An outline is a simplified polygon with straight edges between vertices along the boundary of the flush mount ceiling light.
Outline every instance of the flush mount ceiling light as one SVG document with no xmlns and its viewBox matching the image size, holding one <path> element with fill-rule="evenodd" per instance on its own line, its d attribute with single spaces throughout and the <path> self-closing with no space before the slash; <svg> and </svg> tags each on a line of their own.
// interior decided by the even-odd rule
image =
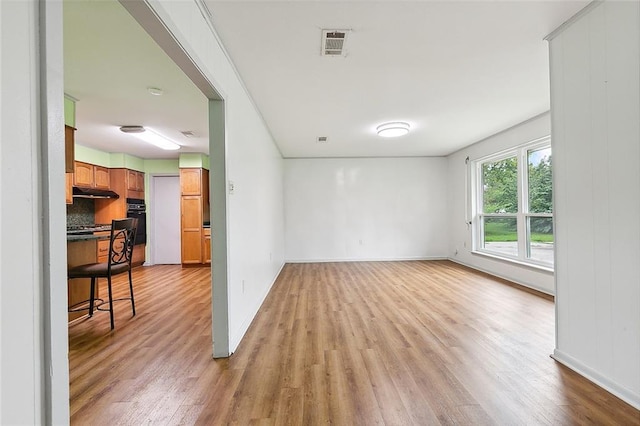
<svg viewBox="0 0 640 426">
<path fill-rule="evenodd" d="M 163 94 L 163 90 L 160 88 L 152 87 L 148 87 L 147 89 L 149 93 L 155 96 L 160 96 Z"/>
<path fill-rule="evenodd" d="M 405 135 L 409 133 L 410 127 L 409 123 L 403 122 L 389 122 L 380 125 L 376 128 L 377 134 L 382 137 L 397 137 Z"/>
<path fill-rule="evenodd" d="M 135 125 L 137 126 L 121 126 L 120 129 L 123 132 L 132 134 L 142 140 L 158 147 L 165 150 L 175 150 L 180 149 L 180 145 L 177 144 L 160 134 L 156 132 L 149 128 L 145 128 L 142 126 Z"/>
</svg>

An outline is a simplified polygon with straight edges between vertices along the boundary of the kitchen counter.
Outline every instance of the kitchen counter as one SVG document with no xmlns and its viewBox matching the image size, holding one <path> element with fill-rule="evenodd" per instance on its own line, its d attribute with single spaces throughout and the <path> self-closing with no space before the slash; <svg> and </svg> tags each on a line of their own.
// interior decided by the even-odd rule
<svg viewBox="0 0 640 426">
<path fill-rule="evenodd" d="M 110 236 L 109 234 L 103 235 L 105 234 L 100 235 L 100 234 L 75 234 L 71 235 L 67 235 L 67 242 L 84 241 L 88 241 L 107 240 L 111 237 Z"/>
</svg>

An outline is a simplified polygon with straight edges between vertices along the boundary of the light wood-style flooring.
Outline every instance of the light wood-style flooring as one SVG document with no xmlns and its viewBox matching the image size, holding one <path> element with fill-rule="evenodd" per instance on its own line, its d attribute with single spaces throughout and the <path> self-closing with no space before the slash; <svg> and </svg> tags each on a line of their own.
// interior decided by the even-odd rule
<svg viewBox="0 0 640 426">
<path fill-rule="evenodd" d="M 551 299 L 447 261 L 414 261 L 305 264 L 286 265 L 235 354 L 228 359 L 213 360 L 211 344 L 210 269 L 169 266 L 138 267 L 134 274 L 137 315 L 132 318 L 129 302 L 119 302 L 116 307 L 116 329 L 110 333 L 108 312 L 98 312 L 93 318 L 72 323 L 69 328 L 70 391 L 71 423 L 77 425 L 152 424 L 255 425 L 429 425 L 448 424 L 471 425 L 640 425 L 640 412 L 550 358 L 554 345 L 554 307 Z M 116 293 L 127 292 L 124 274 L 116 280 Z"/>
</svg>

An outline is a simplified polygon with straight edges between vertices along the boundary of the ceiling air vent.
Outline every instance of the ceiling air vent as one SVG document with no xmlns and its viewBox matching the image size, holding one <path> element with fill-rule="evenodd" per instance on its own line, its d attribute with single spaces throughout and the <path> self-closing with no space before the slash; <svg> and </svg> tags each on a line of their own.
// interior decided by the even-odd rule
<svg viewBox="0 0 640 426">
<path fill-rule="evenodd" d="M 322 30 L 322 56 L 345 56 L 345 49 L 344 49 L 349 30 Z"/>
<path fill-rule="evenodd" d="M 320 143 L 323 144 L 328 142 L 328 137 L 324 136 L 320 136 L 316 138 L 316 143 Z"/>
</svg>

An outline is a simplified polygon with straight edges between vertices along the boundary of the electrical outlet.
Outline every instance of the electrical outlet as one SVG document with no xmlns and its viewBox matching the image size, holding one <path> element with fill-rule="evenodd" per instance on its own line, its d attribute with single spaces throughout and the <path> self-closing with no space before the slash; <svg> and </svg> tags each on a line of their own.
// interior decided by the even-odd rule
<svg viewBox="0 0 640 426">
<path fill-rule="evenodd" d="M 228 190 L 230 195 L 233 195 L 235 191 L 235 186 L 233 181 L 229 181 L 228 184 Z"/>
</svg>

